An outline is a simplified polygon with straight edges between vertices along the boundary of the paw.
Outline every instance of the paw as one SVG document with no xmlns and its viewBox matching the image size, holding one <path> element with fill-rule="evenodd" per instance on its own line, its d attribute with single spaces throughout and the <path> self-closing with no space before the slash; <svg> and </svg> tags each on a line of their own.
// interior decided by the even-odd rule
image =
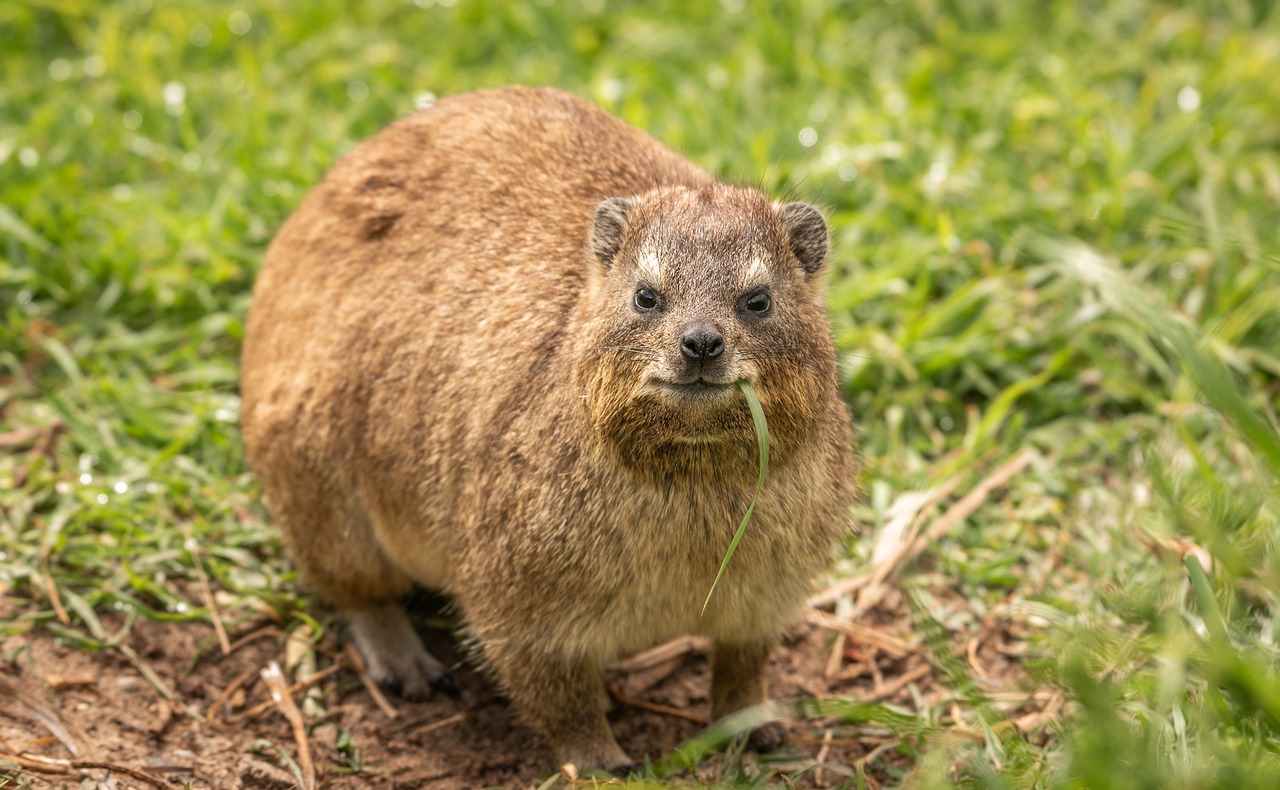
<svg viewBox="0 0 1280 790">
<path fill-rule="evenodd" d="M 365 654 L 368 675 L 389 692 L 409 701 L 424 701 L 431 698 L 433 691 L 451 691 L 456 695 L 456 684 L 451 677 L 432 656 L 419 646 L 420 656 L 411 651 L 393 656 L 382 655 L 376 656 Z"/>
<path fill-rule="evenodd" d="M 749 749 L 761 754 L 771 752 L 782 746 L 787 740 L 786 728 L 779 722 L 770 722 L 753 730 L 748 739 L 747 745 Z"/>
<path fill-rule="evenodd" d="M 457 688 L 441 663 L 427 651 L 412 628 L 403 610 L 395 605 L 348 613 L 351 632 L 359 652 L 364 660 L 369 677 L 396 695 L 409 700 L 422 700 L 430 698 L 433 689 Z"/>
</svg>

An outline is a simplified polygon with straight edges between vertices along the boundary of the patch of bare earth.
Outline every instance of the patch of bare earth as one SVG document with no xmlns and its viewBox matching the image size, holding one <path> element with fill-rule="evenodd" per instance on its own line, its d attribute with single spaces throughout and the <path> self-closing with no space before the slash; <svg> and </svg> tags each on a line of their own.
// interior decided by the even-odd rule
<svg viewBox="0 0 1280 790">
<path fill-rule="evenodd" d="M 446 631 L 425 634 L 429 648 L 454 662 L 458 693 L 416 704 L 392 698 L 393 719 L 361 682 L 347 653 L 330 648 L 327 638 L 313 657 L 321 672 L 316 681 L 287 695 L 308 716 L 305 729 L 295 730 L 268 690 L 261 672 L 273 663 L 286 664 L 286 640 L 274 626 L 263 624 L 229 635 L 230 654 L 210 646 L 212 629 L 197 623 L 167 624 L 138 621 L 124 642 L 136 654 L 136 661 L 113 649 L 95 653 L 64 646 L 41 629 L 6 639 L 0 683 L 0 773 L 32 787 L 78 787 L 88 777 L 102 787 L 290 788 L 300 784 L 280 755 L 306 768 L 301 752 L 304 742 L 320 788 L 416 788 L 531 787 L 555 767 L 549 750 L 516 717 L 489 677 L 462 657 Z M 796 628 L 773 658 L 767 679 L 776 698 L 840 696 L 897 703 L 907 708 L 943 703 L 951 695 L 910 629 L 900 596 L 891 594 L 852 629 L 833 623 L 834 616 L 813 610 L 807 623 Z M 624 663 L 608 677 L 614 703 L 611 719 L 619 741 L 630 754 L 656 759 L 700 730 L 709 712 L 709 671 L 702 644 L 683 640 Z M 873 784 L 911 768 L 890 732 L 813 719 L 789 721 L 790 741 L 779 757 L 789 772 L 809 768 L 794 783 L 798 788 L 842 785 L 861 761 Z M 998 628 L 968 652 L 988 676 L 1016 675 L 1018 643 Z M 717 778 L 718 757 L 699 770 L 705 780 Z"/>
</svg>

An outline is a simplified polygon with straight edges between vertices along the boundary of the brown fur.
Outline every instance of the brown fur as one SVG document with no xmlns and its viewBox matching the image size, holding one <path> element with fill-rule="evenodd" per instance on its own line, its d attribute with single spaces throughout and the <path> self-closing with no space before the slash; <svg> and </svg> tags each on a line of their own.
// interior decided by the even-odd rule
<svg viewBox="0 0 1280 790">
<path fill-rule="evenodd" d="M 794 618 L 846 521 L 854 474 L 849 414 L 837 395 L 835 358 L 821 290 L 827 232 L 819 214 L 803 204 L 773 205 L 758 191 L 722 185 L 645 135 L 572 96 L 553 90 L 512 88 L 461 95 L 401 120 L 345 156 L 278 233 L 259 278 L 243 351 L 244 443 L 288 548 L 310 586 L 345 610 L 372 673 L 412 694 L 423 694 L 444 672 L 417 640 L 396 600 L 416 583 L 452 594 L 489 662 L 519 708 L 563 759 L 584 767 L 626 764 L 601 710 L 601 667 L 617 656 L 683 633 L 705 634 L 717 641 L 712 710 L 717 717 L 766 699 L 761 672 L 776 635 Z M 733 383 L 745 377 L 759 392 L 772 437 L 768 480 L 749 528 L 704 615 L 701 604 L 757 482 L 756 442 L 747 404 Z M 722 355 L 690 358 L 679 349 L 690 338 L 723 338 Z M 743 301 L 756 286 L 767 287 L 772 306 L 766 318 L 745 310 Z M 634 305 L 640 285 L 661 297 L 660 309 L 644 312 Z"/>
</svg>

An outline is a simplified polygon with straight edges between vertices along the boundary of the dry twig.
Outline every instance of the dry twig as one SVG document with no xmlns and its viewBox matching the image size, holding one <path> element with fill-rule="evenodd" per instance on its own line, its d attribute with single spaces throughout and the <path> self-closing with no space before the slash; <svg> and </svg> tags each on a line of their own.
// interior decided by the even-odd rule
<svg viewBox="0 0 1280 790">
<path fill-rule="evenodd" d="M 710 724 L 710 720 L 703 716 L 681 709 L 670 706 L 629 697 L 625 695 L 616 686 L 610 686 L 609 691 L 610 695 L 620 704 L 639 709 L 687 720 L 701 726 L 706 726 Z"/>
<path fill-rule="evenodd" d="M 0 433 L 0 450 L 18 451 L 33 446 L 38 438 L 45 429 L 31 426 L 21 428 L 5 433 Z"/>
<path fill-rule="evenodd" d="M 877 546 L 873 554 L 873 567 L 864 573 L 839 581 L 809 599 L 810 607 L 823 608 L 833 605 L 840 597 L 858 591 L 858 597 L 852 618 L 876 606 L 888 590 L 887 583 L 899 570 L 928 546 L 965 520 L 986 501 L 994 490 L 1003 486 L 1031 463 L 1035 456 L 1031 450 L 1023 450 L 993 472 L 919 534 L 920 522 L 924 514 L 948 496 L 958 483 L 959 477 L 954 477 L 926 492 L 911 492 L 900 497 L 889 510 L 890 520 L 881 528 Z"/>
<path fill-rule="evenodd" d="M 80 760 L 74 760 L 69 762 L 73 769 L 103 769 L 113 772 L 124 774 L 134 779 L 148 783 L 155 787 L 165 788 L 169 786 L 163 779 L 145 771 L 119 764 L 102 761 Z"/>
<path fill-rule="evenodd" d="M 1035 459 L 1035 454 L 1032 450 L 1024 449 L 998 468 L 929 526 L 922 537 L 918 538 L 912 552 L 918 555 L 928 544 L 936 541 L 975 512 L 990 496 L 993 491 L 1006 485 Z"/>
<path fill-rule="evenodd" d="M 65 609 L 55 583 L 49 570 L 49 560 L 47 552 L 42 557 L 40 565 L 40 575 L 51 605 L 60 623 L 67 626 L 72 623 Z"/>
<path fill-rule="evenodd" d="M 279 628 L 273 625 L 268 625 L 244 635 L 229 645 L 228 654 L 233 653 L 248 644 L 261 638 L 272 636 L 278 637 L 283 635 L 283 631 Z"/>
<path fill-rule="evenodd" d="M 59 420 L 55 421 L 41 429 L 27 428 L 0 436 L 0 449 L 21 449 L 31 437 L 29 432 L 36 431 L 37 438 L 26 462 L 17 467 L 14 472 L 14 484 L 19 487 L 25 484 L 32 459 L 42 456 L 55 460 L 52 450 L 57 437 L 66 430 L 66 425 Z M 14 443 L 6 444 L 6 440 Z"/>
<path fill-rule="evenodd" d="M 101 769 L 126 775 L 136 780 L 161 788 L 168 787 L 164 780 L 145 771 L 120 764 L 96 760 L 66 760 L 36 757 L 24 757 L 16 755 L 0 753 L 0 760 L 8 761 L 28 770 L 51 774 L 68 774 L 75 770 Z"/>
<path fill-rule="evenodd" d="M 336 673 L 346 667 L 342 662 L 336 662 L 325 669 L 311 675 L 306 680 L 293 683 L 286 690 L 290 695 L 304 691 Z M 255 718 L 275 706 L 274 700 L 269 700 L 228 718 L 225 723 L 234 724 Z"/>
<path fill-rule="evenodd" d="M 64 745 L 73 757 L 79 757 L 81 753 L 81 743 L 90 744 L 87 736 L 71 723 L 66 721 L 38 695 L 12 682 L 9 678 L 0 676 L 0 701 L 9 700 L 22 713 L 38 722 Z"/>
<path fill-rule="evenodd" d="M 826 787 L 830 785 L 826 780 L 824 768 L 824 764 L 829 753 L 832 742 L 833 730 L 829 728 L 825 730 L 821 743 L 821 747 L 815 759 L 816 765 L 814 773 L 814 784 L 819 787 Z"/>
<path fill-rule="evenodd" d="M 924 677 L 930 673 L 932 669 L 928 663 L 923 663 L 897 677 L 889 683 L 879 684 L 863 700 L 868 702 L 885 700 L 893 696 L 911 683 Z"/>
<path fill-rule="evenodd" d="M 418 726 L 409 728 L 406 733 L 406 738 L 414 738 L 418 736 L 427 734 L 446 727 L 461 723 L 467 719 L 467 713 L 464 711 L 440 720 L 427 723 L 422 723 Z"/>
<path fill-rule="evenodd" d="M 364 662 L 358 651 L 352 643 L 347 643 L 344 649 L 344 655 L 346 662 L 357 675 L 381 711 L 389 718 L 394 719 L 400 715 L 386 698 L 377 684 L 367 673 Z"/>
<path fill-rule="evenodd" d="M 230 721 L 224 722 L 220 720 L 219 712 L 226 703 L 236 691 L 244 686 L 257 673 L 253 670 L 248 670 L 233 679 L 210 705 L 206 714 L 208 722 L 216 726 L 234 723 Z"/>
<path fill-rule="evenodd" d="M 206 572 L 204 568 L 198 542 L 192 537 L 186 524 L 181 522 L 179 526 L 184 538 L 184 545 L 190 558 L 197 577 L 197 587 L 204 606 L 209 610 L 212 622 L 223 656 L 231 654 L 231 646 Z"/>
<path fill-rule="evenodd" d="M 828 689 L 831 680 L 837 676 L 843 663 L 845 650 L 848 634 L 842 630 L 836 630 L 836 635 L 831 650 L 825 663 L 823 676 L 828 683 Z M 820 610 L 809 610 L 815 612 Z"/>
<path fill-rule="evenodd" d="M 923 516 L 949 495 L 959 481 L 959 477 L 954 477 L 927 491 L 915 491 L 902 494 L 887 510 L 888 521 L 877 531 L 877 539 L 872 558 L 872 567 L 866 572 L 839 581 L 809 599 L 810 607 L 823 608 L 832 605 L 842 597 L 861 590 L 869 585 L 876 584 L 896 569 L 909 549 L 915 533 Z"/>
<path fill-rule="evenodd" d="M 888 583 L 900 569 L 948 532 L 960 524 L 977 510 L 990 496 L 993 491 L 1005 485 L 1034 460 L 1034 453 L 1029 450 L 1023 450 L 990 474 L 928 526 L 921 535 L 903 541 L 891 558 L 873 572 L 873 581 L 861 590 L 858 597 L 854 617 L 875 607 L 889 590 Z M 955 486 L 952 480 L 940 487 L 949 490 Z"/>
<path fill-rule="evenodd" d="M 279 664 L 273 661 L 261 672 L 261 676 L 268 688 L 273 702 L 281 711 L 289 722 L 298 751 L 298 762 L 302 772 L 303 790 L 315 790 L 317 786 L 315 766 L 312 757 L 304 720 L 292 697 Z"/>
<path fill-rule="evenodd" d="M 901 741 L 895 740 L 890 740 L 880 745 L 864 756 L 856 761 L 855 767 L 865 772 L 866 766 L 874 762 L 874 760 L 886 751 L 899 745 Z M 871 777 L 867 776 L 868 782 L 872 781 Z"/>
<path fill-rule="evenodd" d="M 873 645 L 894 658 L 901 658 L 919 652 L 918 648 L 910 643 L 874 629 L 845 620 L 817 609 L 809 609 L 805 616 L 808 623 L 849 636 L 861 643 Z"/>
</svg>

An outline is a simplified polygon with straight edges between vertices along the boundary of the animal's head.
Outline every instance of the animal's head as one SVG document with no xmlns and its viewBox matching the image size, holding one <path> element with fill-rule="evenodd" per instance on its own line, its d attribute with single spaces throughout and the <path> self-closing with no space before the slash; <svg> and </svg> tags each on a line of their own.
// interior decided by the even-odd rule
<svg viewBox="0 0 1280 790">
<path fill-rule="evenodd" d="M 759 393 L 777 443 L 798 439 L 820 418 L 834 391 L 834 356 L 823 298 L 823 271 L 829 247 L 826 223 L 817 209 L 802 203 L 771 203 L 760 191 L 719 185 L 700 188 L 666 188 L 635 197 L 606 199 L 596 210 L 589 246 L 602 276 L 597 280 L 591 341 L 597 350 L 580 356 L 578 381 L 587 381 L 589 403 L 597 429 L 622 452 L 624 458 L 643 465 L 675 446 L 755 441 L 749 411 L 736 382 L 747 380 Z"/>
</svg>

